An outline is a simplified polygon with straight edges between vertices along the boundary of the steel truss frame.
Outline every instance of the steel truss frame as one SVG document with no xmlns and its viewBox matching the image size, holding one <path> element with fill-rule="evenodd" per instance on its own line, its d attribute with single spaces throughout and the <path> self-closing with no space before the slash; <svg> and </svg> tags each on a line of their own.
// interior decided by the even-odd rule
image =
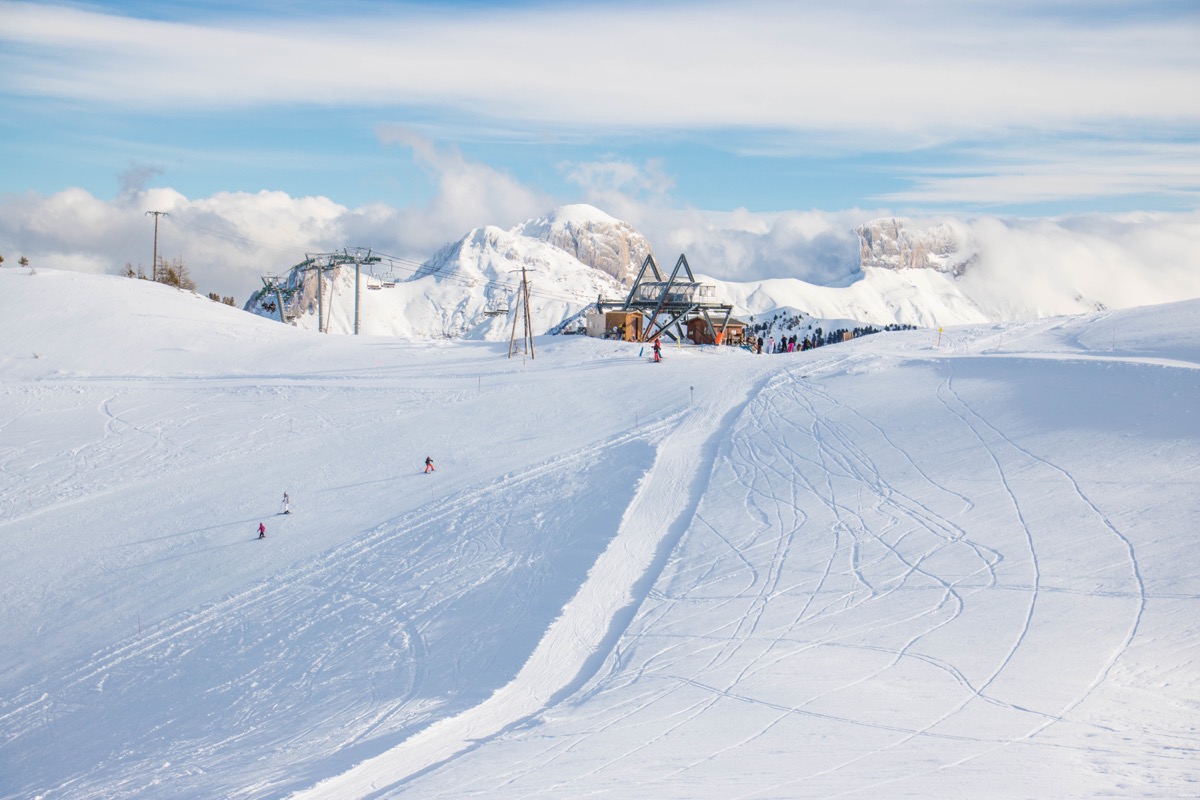
<svg viewBox="0 0 1200 800">
<path fill-rule="evenodd" d="M 706 323 L 709 335 L 716 341 L 715 327 L 709 311 L 725 312 L 721 325 L 723 332 L 732 314 L 732 305 L 705 301 L 694 291 L 677 291 L 682 287 L 700 287 L 684 254 L 680 255 L 668 279 L 664 280 L 662 273 L 652 255 L 648 253 L 624 302 L 598 299 L 597 308 L 601 314 L 607 309 L 642 312 L 649 320 L 643 329 L 640 341 L 648 341 L 661 335 L 680 342 L 685 336 L 682 325 L 690 317 L 702 317 Z M 661 284 L 661 290 L 650 298 L 643 298 L 640 294 L 643 284 Z M 647 269 L 653 277 L 653 281 L 647 281 Z M 680 280 L 681 269 L 686 277 L 686 281 Z"/>
</svg>

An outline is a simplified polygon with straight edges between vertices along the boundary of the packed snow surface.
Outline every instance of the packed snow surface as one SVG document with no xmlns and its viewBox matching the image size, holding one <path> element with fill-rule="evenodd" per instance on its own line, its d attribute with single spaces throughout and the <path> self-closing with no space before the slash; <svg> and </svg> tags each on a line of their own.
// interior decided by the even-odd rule
<svg viewBox="0 0 1200 800">
<path fill-rule="evenodd" d="M 762 356 L 731 348 L 668 348 L 657 365 L 638 344 L 539 336 L 534 353 L 507 358 L 508 343 L 319 335 L 143 281 L 40 270 L 0 269 L 0 530 L 6 556 L 0 563 L 0 798 L 410 798 L 1183 797 L 1200 795 L 1200 562 L 1195 537 L 1200 495 L 1200 301 L 1030 322 L 884 333 L 799 354 Z"/>
</svg>

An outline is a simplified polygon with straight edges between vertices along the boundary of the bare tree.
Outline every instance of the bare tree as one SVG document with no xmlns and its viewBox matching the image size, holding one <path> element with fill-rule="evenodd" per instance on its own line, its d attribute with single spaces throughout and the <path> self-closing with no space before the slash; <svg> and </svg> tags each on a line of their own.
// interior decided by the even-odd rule
<svg viewBox="0 0 1200 800">
<path fill-rule="evenodd" d="M 190 275 L 190 270 L 180 257 L 161 268 L 158 281 L 181 289 L 193 291 L 197 288 Z"/>
</svg>

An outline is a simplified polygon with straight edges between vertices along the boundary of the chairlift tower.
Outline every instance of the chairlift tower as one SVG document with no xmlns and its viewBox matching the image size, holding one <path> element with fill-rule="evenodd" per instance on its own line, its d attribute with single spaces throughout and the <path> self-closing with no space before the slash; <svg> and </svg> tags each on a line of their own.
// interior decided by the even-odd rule
<svg viewBox="0 0 1200 800">
<path fill-rule="evenodd" d="M 328 333 L 328 328 L 324 310 L 323 289 L 323 273 L 350 264 L 355 264 L 354 335 L 359 335 L 360 329 L 361 270 L 363 264 L 375 264 L 381 261 L 380 257 L 372 254 L 371 250 L 363 248 L 344 248 L 341 252 L 318 254 L 306 254 L 306 260 L 296 265 L 291 269 L 303 272 L 316 270 L 318 279 L 317 295 L 318 299 L 318 328 L 321 333 Z"/>
</svg>

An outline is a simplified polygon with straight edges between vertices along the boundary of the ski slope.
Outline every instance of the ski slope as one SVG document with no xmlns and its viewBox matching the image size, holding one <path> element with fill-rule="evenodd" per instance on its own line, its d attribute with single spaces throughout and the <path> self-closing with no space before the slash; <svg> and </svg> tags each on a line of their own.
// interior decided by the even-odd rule
<svg viewBox="0 0 1200 800">
<path fill-rule="evenodd" d="M 1200 794 L 1200 561 L 1193 536 L 1200 503 L 1200 301 L 1025 323 L 884 334 L 804 353 L 764 357 L 726 348 L 667 348 L 663 364 L 651 365 L 636 345 L 566 337 L 538 338 L 536 358 L 506 358 L 507 344 L 333 337 L 292 329 L 172 289 L 122 278 L 0 270 L 0 477 L 0 625 L 0 798 L 918 797 L 1180 797 Z M 286 490 L 294 513 L 277 514 Z M 427 454 L 438 472 L 420 474 Z"/>
</svg>

